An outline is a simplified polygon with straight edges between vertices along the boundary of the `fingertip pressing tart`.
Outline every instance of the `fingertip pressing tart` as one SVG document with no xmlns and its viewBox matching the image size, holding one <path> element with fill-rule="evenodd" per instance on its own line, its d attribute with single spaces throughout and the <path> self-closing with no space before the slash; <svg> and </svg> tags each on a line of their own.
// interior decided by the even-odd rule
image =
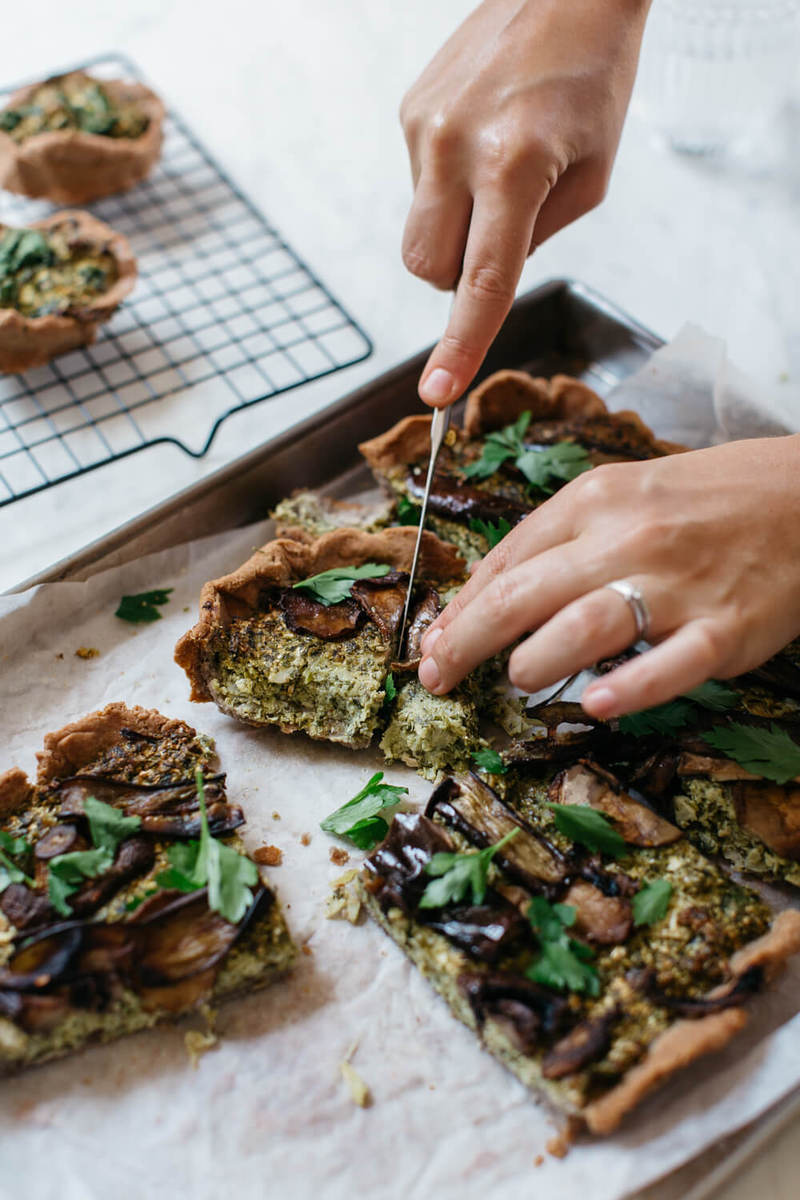
<svg viewBox="0 0 800 1200">
<path fill-rule="evenodd" d="M 41 365 L 59 355 L 94 341 L 99 325 L 110 319 L 121 302 L 134 287 L 137 275 L 136 262 L 126 238 L 88 213 L 80 211 L 60 211 L 20 230 L 0 224 L 0 370 L 13 373 Z"/>
<path fill-rule="evenodd" d="M 144 85 L 117 80 L 99 81 L 79 70 L 25 87 L 15 94 L 0 114 L 0 186 L 9 191 L 62 204 L 83 204 L 130 188 L 148 175 L 161 153 L 164 106 L 158 97 Z"/>
</svg>

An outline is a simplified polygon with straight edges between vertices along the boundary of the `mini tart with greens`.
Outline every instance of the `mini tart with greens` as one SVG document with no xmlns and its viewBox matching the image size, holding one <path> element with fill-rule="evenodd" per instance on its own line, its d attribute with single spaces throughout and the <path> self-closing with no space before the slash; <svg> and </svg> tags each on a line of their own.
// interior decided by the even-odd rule
<svg viewBox="0 0 800 1200">
<path fill-rule="evenodd" d="M 607 1135 L 656 1086 L 697 1058 L 720 1049 L 746 1025 L 748 1002 L 800 946 L 800 913 L 790 910 L 776 917 L 755 893 L 733 882 L 684 839 L 679 830 L 626 792 L 616 779 L 589 761 L 558 772 L 546 769 L 534 776 L 508 775 L 503 797 L 475 774 L 444 780 L 433 793 L 424 814 L 396 815 L 385 840 L 366 860 L 357 891 L 370 914 L 424 974 L 458 1018 L 477 1033 L 486 1049 L 579 1129 Z M 569 836 L 563 832 L 551 803 L 583 819 Z M 597 819 L 613 839 L 601 848 L 586 846 Z"/>
<path fill-rule="evenodd" d="M 113 80 L 97 80 L 79 70 L 25 87 L 16 93 L 0 112 L 0 186 L 10 191 L 63 204 L 83 204 L 130 188 L 148 175 L 161 153 L 164 106 L 158 97 L 142 84 Z"/>
<path fill-rule="evenodd" d="M 484 555 L 490 545 L 571 478 L 599 463 L 659 457 L 683 448 L 657 439 L 633 412 L 610 413 L 603 400 L 579 380 L 559 374 L 549 380 L 511 369 L 494 373 L 470 393 L 462 427 L 451 426 L 439 456 L 428 511 L 430 528 L 445 540 L 452 541 L 469 561 Z M 395 496 L 400 523 L 412 523 L 414 509 L 422 500 L 430 446 L 430 416 L 411 416 L 358 447 L 379 481 Z M 499 446 L 498 437 L 506 443 L 507 453 Z"/>
<path fill-rule="evenodd" d="M 75 1052 L 88 1042 L 112 1040 L 243 992 L 263 987 L 292 965 L 296 952 L 274 893 L 245 852 L 237 832 L 245 822 L 240 808 L 227 800 L 212 743 L 185 724 L 152 711 L 116 703 L 46 736 L 35 785 L 17 768 L 0 777 L 0 1075 Z M 187 878 L 188 863 L 205 853 L 217 862 L 220 882 L 215 888 L 209 872 Z M 198 768 L 204 777 L 202 808 L 196 776 Z"/>
<path fill-rule="evenodd" d="M 214 701 L 222 711 L 252 726 L 270 725 L 356 748 L 366 747 L 384 729 L 386 755 L 432 771 L 444 767 L 454 754 L 461 763 L 481 744 L 477 729 L 477 710 L 470 684 L 452 697 L 427 697 L 427 705 L 412 697 L 418 688 L 413 672 L 419 660 L 418 646 L 423 633 L 451 593 L 465 582 L 464 563 L 455 550 L 426 530 L 402 659 L 398 639 L 417 529 L 394 528 L 373 533 L 342 528 L 313 540 L 278 539 L 265 545 L 235 573 L 206 584 L 201 593 L 199 623 L 179 640 L 174 657 L 190 678 L 193 701 Z M 345 572 L 343 589 L 327 596 L 314 588 L 314 578 Z"/>
<path fill-rule="evenodd" d="M 13 373 L 43 364 L 58 355 L 94 341 L 99 326 L 110 318 L 135 285 L 138 268 L 126 238 L 84 211 L 61 211 L 21 229 L 0 225 L 0 370 Z"/>
</svg>

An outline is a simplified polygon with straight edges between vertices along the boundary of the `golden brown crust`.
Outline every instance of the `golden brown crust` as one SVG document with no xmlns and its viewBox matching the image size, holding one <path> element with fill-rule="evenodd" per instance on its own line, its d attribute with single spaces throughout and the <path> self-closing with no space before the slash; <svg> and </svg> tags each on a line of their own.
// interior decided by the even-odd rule
<svg viewBox="0 0 800 1200">
<path fill-rule="evenodd" d="M 268 543 L 231 574 L 205 584 L 201 592 L 199 621 L 177 642 L 174 660 L 187 672 L 192 688 L 190 699 L 199 702 L 211 700 L 203 670 L 206 644 L 214 629 L 228 626 L 233 619 L 255 611 L 264 587 L 284 587 L 336 566 L 359 565 L 369 562 L 387 563 L 398 570 L 410 570 L 417 533 L 414 527 L 394 527 L 373 533 L 352 529 L 339 529 L 307 542 L 281 538 Z M 425 530 L 422 541 L 419 566 L 419 577 L 432 582 L 443 582 L 463 576 L 465 563 L 454 547 Z"/>
<path fill-rule="evenodd" d="M 621 1083 L 600 1099 L 589 1105 L 583 1113 L 589 1129 L 595 1134 L 606 1135 L 614 1131 L 626 1114 L 639 1104 L 647 1094 L 674 1073 L 705 1055 L 722 1049 L 747 1023 L 748 1015 L 744 1009 L 730 1008 L 695 1020 L 687 1019 L 681 1020 L 669 1028 L 653 1042 L 642 1061 L 625 1076 Z"/>
<path fill-rule="evenodd" d="M 430 438 L 431 416 L 413 415 L 402 419 L 384 433 L 360 444 L 359 451 L 373 470 L 384 474 L 398 466 L 426 459 L 430 452 Z"/>
<path fill-rule="evenodd" d="M 584 1115 L 589 1129 L 596 1134 L 607 1134 L 613 1131 L 625 1115 L 644 1098 L 646 1094 L 673 1074 L 703 1056 L 721 1049 L 747 1024 L 748 1014 L 743 1008 L 731 1008 L 696 1019 L 679 1020 L 653 1042 L 642 1061 L 610 1092 L 586 1108 Z M 735 981 L 753 967 L 761 967 L 766 982 L 774 978 L 788 959 L 800 950 L 800 912 L 790 909 L 776 916 L 769 931 L 734 954 L 730 961 L 731 976 Z"/>
<path fill-rule="evenodd" d="M 33 788 L 26 774 L 20 768 L 14 767 L 0 775 L 0 818 L 6 818 L 27 807 L 31 801 Z"/>
<path fill-rule="evenodd" d="M 159 738 L 176 734 L 189 738 L 196 737 L 196 731 L 184 722 L 166 717 L 161 713 L 136 706 L 129 707 L 122 702 L 114 702 L 71 723 L 59 730 L 45 735 L 42 751 L 37 752 L 38 767 L 37 782 L 39 786 L 44 786 L 55 780 L 79 773 L 82 768 L 104 754 L 120 741 L 120 730 L 131 729 L 138 733 Z"/>
<path fill-rule="evenodd" d="M 72 315 L 50 314 L 29 318 L 13 308 L 0 308 L 0 371 L 15 372 L 43 364 L 58 355 L 94 341 L 98 326 L 109 319 L 122 301 L 134 287 L 137 276 L 136 261 L 126 238 L 90 214 L 79 210 L 64 210 L 32 223 L 27 228 L 47 231 L 68 221 L 75 222 L 75 232 L 111 255 L 115 260 L 117 278 L 109 289 L 99 295 L 81 311 Z M 7 228 L 0 224 L 0 237 Z"/>
<path fill-rule="evenodd" d="M 101 85 L 114 103 L 134 102 L 148 115 L 148 128 L 137 138 L 117 138 L 75 130 L 49 131 L 35 134 L 18 145 L 5 131 L 0 131 L 0 186 L 9 191 L 36 198 L 42 197 L 59 204 L 83 204 L 130 188 L 148 175 L 160 155 L 163 137 L 164 105 L 157 95 L 143 84 L 103 80 Z M 46 80 L 23 88 L 12 97 L 6 106 L 11 108 L 26 103 Z M 75 72 L 68 76 L 56 77 L 63 80 L 85 73 Z"/>
</svg>

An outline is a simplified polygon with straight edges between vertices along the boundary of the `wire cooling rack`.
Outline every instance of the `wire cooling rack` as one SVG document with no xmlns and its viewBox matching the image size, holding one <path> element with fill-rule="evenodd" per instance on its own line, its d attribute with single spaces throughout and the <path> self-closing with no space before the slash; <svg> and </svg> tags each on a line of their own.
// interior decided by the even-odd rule
<svg viewBox="0 0 800 1200">
<path fill-rule="evenodd" d="M 139 278 L 134 292 L 91 345 L 19 375 L 0 377 L 0 506 L 155 444 L 171 442 L 195 458 L 206 454 L 221 423 L 234 412 L 365 359 L 373 348 L 368 337 L 306 265 L 232 183 L 182 121 L 171 112 L 166 118 L 163 157 L 148 179 L 126 193 L 91 204 L 91 212 L 128 237 L 138 261 Z M 52 211 L 52 205 L 0 192 L 0 221 L 20 225 Z M 98 78 L 142 78 L 133 63 L 114 54 L 81 65 Z M 9 90 L 0 90 L 0 107 L 6 103 Z"/>
</svg>

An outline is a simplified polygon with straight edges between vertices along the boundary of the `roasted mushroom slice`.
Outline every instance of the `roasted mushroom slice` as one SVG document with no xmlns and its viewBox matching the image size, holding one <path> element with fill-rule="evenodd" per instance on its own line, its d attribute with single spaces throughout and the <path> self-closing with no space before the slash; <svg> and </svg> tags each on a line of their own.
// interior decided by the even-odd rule
<svg viewBox="0 0 800 1200">
<path fill-rule="evenodd" d="M 608 772 L 593 763 L 584 760 L 555 776 L 550 788 L 550 797 L 553 802 L 569 805 L 583 805 L 596 809 L 612 819 L 618 831 L 629 845 L 651 847 L 667 845 L 680 839 L 682 831 L 624 790 L 618 780 Z"/>
<path fill-rule="evenodd" d="M 136 263 L 126 239 L 89 214 L 81 211 L 64 211 L 39 220 L 22 230 L 0 225 L 0 371 L 15 372 L 38 366 L 63 353 L 94 341 L 99 325 L 108 320 L 136 282 Z"/>
<path fill-rule="evenodd" d="M 148 175 L 161 153 L 164 107 L 158 97 L 142 84 L 113 80 L 97 80 L 79 70 L 25 87 L 13 95 L 0 114 L 0 186 L 9 191 L 62 204 L 83 204 L 130 188 Z"/>
</svg>

